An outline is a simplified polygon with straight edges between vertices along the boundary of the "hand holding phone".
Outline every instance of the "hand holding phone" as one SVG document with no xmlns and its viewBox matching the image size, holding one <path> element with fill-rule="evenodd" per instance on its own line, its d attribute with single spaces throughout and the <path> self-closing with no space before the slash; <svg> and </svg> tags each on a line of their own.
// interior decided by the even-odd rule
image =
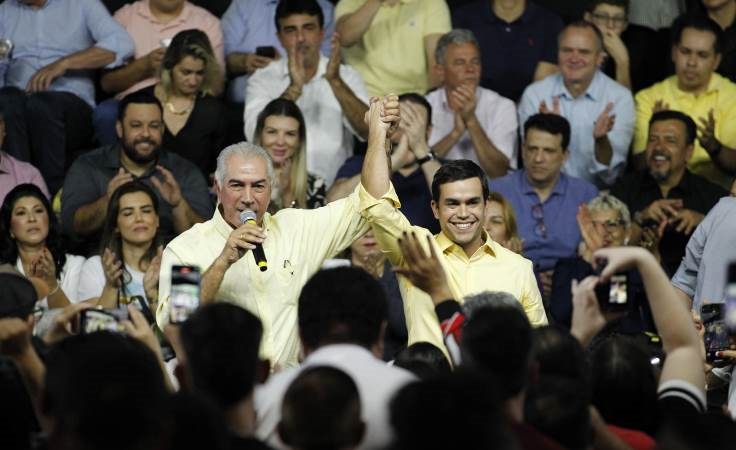
<svg viewBox="0 0 736 450">
<path fill-rule="evenodd" d="M 201 276 L 199 268 L 194 266 L 186 266 L 172 265 L 170 304 L 170 323 L 175 324 L 184 322 L 199 305 Z"/>
</svg>

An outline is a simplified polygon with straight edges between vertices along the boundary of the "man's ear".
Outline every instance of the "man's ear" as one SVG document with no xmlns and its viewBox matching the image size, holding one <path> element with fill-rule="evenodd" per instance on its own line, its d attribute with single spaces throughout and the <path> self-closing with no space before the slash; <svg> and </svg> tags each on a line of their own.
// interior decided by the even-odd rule
<svg viewBox="0 0 736 450">
<path fill-rule="evenodd" d="M 117 137 L 122 140 L 123 134 L 123 130 L 122 123 L 119 121 L 121 120 L 117 120 L 115 125 Z"/>
<path fill-rule="evenodd" d="M 431 201 L 431 206 L 435 219 L 439 220 L 439 214 L 438 205 L 436 201 L 434 200 Z"/>
</svg>

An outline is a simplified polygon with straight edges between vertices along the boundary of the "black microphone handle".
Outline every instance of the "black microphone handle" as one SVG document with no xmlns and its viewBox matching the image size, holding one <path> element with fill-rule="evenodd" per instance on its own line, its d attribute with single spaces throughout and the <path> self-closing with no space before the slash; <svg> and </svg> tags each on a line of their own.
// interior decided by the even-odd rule
<svg viewBox="0 0 736 450">
<path fill-rule="evenodd" d="M 261 272 L 267 271 L 267 261 L 261 244 L 256 244 L 256 247 L 252 251 L 255 261 Z"/>
</svg>

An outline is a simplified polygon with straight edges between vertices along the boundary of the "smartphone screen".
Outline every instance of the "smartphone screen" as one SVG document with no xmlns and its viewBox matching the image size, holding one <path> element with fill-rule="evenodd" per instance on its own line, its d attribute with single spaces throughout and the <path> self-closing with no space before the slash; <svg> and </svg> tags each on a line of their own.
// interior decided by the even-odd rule
<svg viewBox="0 0 736 450">
<path fill-rule="evenodd" d="M 608 311 L 626 311 L 629 307 L 628 290 L 627 275 L 623 274 L 612 275 L 609 283 L 602 284 L 596 287 L 596 294 L 601 310 Z"/>
<path fill-rule="evenodd" d="M 256 55 L 265 57 L 270 58 L 275 58 L 276 56 L 276 51 L 275 47 L 271 46 L 260 46 L 256 48 Z"/>
<path fill-rule="evenodd" d="M 120 322 L 128 319 L 127 309 L 122 308 L 108 310 L 100 309 L 88 309 L 81 312 L 80 324 L 81 334 L 87 334 L 99 331 L 107 331 L 119 333 L 123 333 L 124 329 Z"/>
<path fill-rule="evenodd" d="M 731 336 L 736 336 L 736 262 L 729 263 L 724 303 L 724 318 L 728 331 Z"/>
<path fill-rule="evenodd" d="M 717 303 L 703 305 L 701 309 L 701 317 L 705 331 L 704 336 L 704 341 L 706 353 L 706 361 L 715 365 L 725 362 L 716 356 L 717 352 L 728 349 L 730 344 L 730 338 L 727 325 L 723 313 L 723 304 Z"/>
<path fill-rule="evenodd" d="M 195 309 L 199 306 L 200 284 L 200 272 L 198 267 L 192 266 L 180 266 L 176 265 L 172 267 L 171 283 L 170 306 L 170 323 L 183 323 Z"/>
</svg>

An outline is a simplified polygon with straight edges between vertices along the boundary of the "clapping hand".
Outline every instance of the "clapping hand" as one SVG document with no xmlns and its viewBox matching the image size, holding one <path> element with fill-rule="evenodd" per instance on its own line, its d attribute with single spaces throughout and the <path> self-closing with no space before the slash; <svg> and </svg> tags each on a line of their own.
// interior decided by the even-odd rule
<svg viewBox="0 0 736 450">
<path fill-rule="evenodd" d="M 419 239 L 414 232 L 410 233 L 404 232 L 398 243 L 404 259 L 404 265 L 393 270 L 397 273 L 404 276 L 414 285 L 431 296 L 433 302 L 436 304 L 454 297 L 447 283 L 446 275 L 433 245 L 433 238 L 429 233 L 426 237 L 426 242 L 429 248 L 429 255 L 425 252 Z"/>
</svg>

